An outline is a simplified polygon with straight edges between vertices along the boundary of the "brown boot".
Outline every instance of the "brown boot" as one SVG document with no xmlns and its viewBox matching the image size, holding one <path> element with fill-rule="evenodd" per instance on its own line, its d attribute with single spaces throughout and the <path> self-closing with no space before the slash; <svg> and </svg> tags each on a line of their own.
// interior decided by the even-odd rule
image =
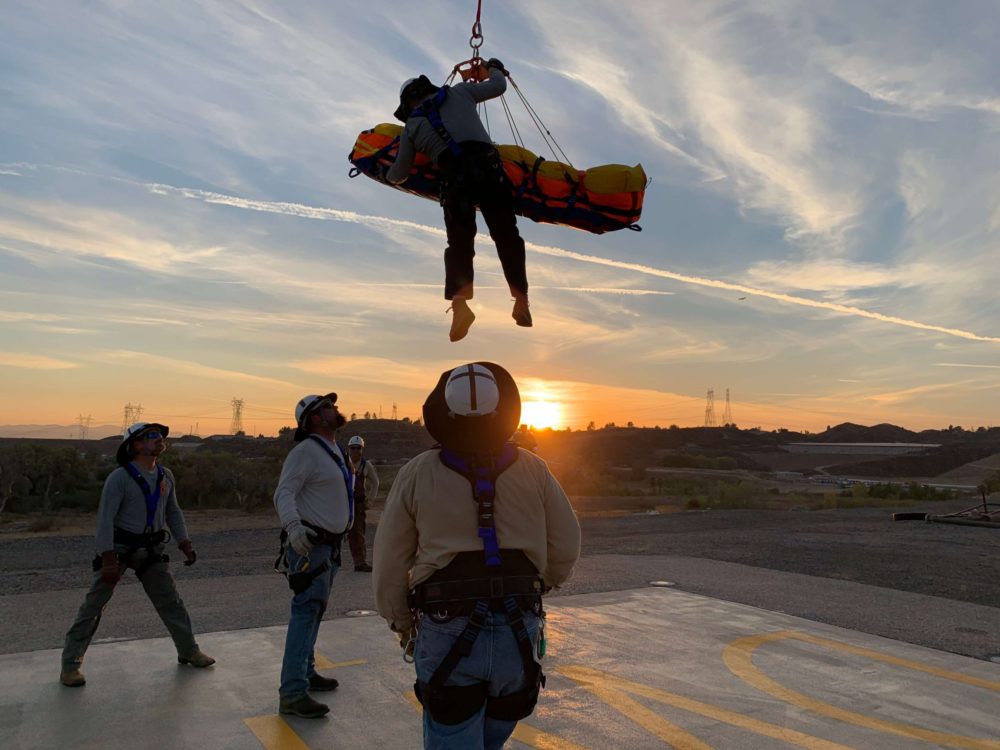
<svg viewBox="0 0 1000 750">
<path fill-rule="evenodd" d="M 68 687 L 79 687 L 86 684 L 86 680 L 83 674 L 78 668 L 68 669 L 64 668 L 61 672 L 60 677 L 61 684 Z"/>
<path fill-rule="evenodd" d="M 178 662 L 181 664 L 189 664 L 194 667 L 201 668 L 208 667 L 215 664 L 216 660 L 202 652 L 200 649 L 196 649 L 193 653 L 185 657 L 178 656 Z"/>
<path fill-rule="evenodd" d="M 467 334 L 476 317 L 469 307 L 467 302 L 464 297 L 456 295 L 452 300 L 451 310 L 453 315 L 449 336 L 450 341 L 455 342 L 464 338 Z"/>
<path fill-rule="evenodd" d="M 520 294 L 515 296 L 514 304 L 512 312 L 512 317 L 518 326 L 525 327 L 532 327 L 533 323 L 531 314 L 529 308 L 528 298 L 526 294 Z"/>
</svg>

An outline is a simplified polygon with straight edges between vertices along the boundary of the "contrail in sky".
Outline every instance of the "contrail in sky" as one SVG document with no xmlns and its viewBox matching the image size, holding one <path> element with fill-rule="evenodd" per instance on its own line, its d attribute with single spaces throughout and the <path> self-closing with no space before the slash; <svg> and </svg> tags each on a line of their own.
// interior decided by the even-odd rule
<svg viewBox="0 0 1000 750">
<path fill-rule="evenodd" d="M 645 265 L 599 257 L 555 247 L 526 243 L 527 247 L 539 254 L 625 270 L 694 285 L 731 291 L 762 297 L 789 304 L 830 311 L 916 329 L 930 331 L 970 340 L 994 343 L 1000 343 L 1000 337 L 982 336 L 965 330 L 935 325 L 884 314 L 848 305 L 811 299 L 720 280 L 682 274 Z M 208 203 L 224 205 L 250 210 L 306 218 L 353 223 L 372 227 L 411 230 L 438 236 L 446 236 L 443 229 L 408 221 L 329 208 L 316 207 L 293 203 L 254 200 L 198 189 L 182 188 L 156 183 L 144 183 L 153 193 L 178 195 Z M 489 238 L 481 234 L 483 241 Z"/>
</svg>

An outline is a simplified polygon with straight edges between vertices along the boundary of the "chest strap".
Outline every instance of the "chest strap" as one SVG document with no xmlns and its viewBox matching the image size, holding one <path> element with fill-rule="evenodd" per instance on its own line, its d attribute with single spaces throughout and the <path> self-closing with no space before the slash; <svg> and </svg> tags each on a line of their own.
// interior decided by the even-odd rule
<svg viewBox="0 0 1000 750">
<path fill-rule="evenodd" d="M 145 499 L 146 511 L 146 532 L 152 532 L 156 512 L 164 485 L 165 471 L 161 466 L 157 464 L 157 474 L 155 490 L 150 488 L 147 480 L 133 463 L 129 462 L 123 465 L 126 471 L 138 485 Z"/>
<path fill-rule="evenodd" d="M 351 476 L 342 459 L 330 447 L 323 439 L 315 435 L 309 435 L 308 437 L 319 445 L 331 458 L 336 464 L 342 473 L 347 490 L 349 517 L 347 528 L 351 528 L 353 524 L 354 512 L 354 501 L 353 482 Z"/>
</svg>

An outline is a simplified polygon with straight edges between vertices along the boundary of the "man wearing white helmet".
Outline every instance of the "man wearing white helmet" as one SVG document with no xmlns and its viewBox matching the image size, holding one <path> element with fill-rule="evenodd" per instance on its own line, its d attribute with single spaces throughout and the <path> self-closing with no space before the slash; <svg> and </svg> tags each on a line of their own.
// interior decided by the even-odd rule
<svg viewBox="0 0 1000 750">
<path fill-rule="evenodd" d="M 493 239 L 514 304 L 511 314 L 518 326 L 531 327 L 524 243 L 517 228 L 512 189 L 504 173 L 499 155 L 477 113 L 478 103 L 503 95 L 507 87 L 506 72 L 500 59 L 492 58 L 485 63 L 489 78 L 481 82 L 469 81 L 439 88 L 423 75 L 405 82 L 400 91 L 400 104 L 394 115 L 405 123 L 396 160 L 385 175 L 386 182 L 402 184 L 408 177 L 416 152 L 423 152 L 438 166 L 447 243 L 444 255 L 445 269 L 444 297 L 452 302 L 453 317 L 449 335 L 451 342 L 464 338 L 476 317 L 466 302 L 473 297 L 476 213 L 478 207 Z"/>
<path fill-rule="evenodd" d="M 379 479 L 374 465 L 363 456 L 365 445 L 364 439 L 357 434 L 348 440 L 349 466 L 352 476 L 352 483 L 354 495 L 354 522 L 348 533 L 348 541 L 356 572 L 372 572 L 372 566 L 366 562 L 367 553 L 366 540 L 366 513 L 369 502 L 376 498 L 379 486 Z"/>
<path fill-rule="evenodd" d="M 336 405 L 337 393 L 304 396 L 296 405 L 295 445 L 286 457 L 274 496 L 274 502 L 282 528 L 282 554 L 293 594 L 279 687 L 279 712 L 317 719 L 328 713 L 329 707 L 308 695 L 308 691 L 332 691 L 339 685 L 336 679 L 324 677 L 316 672 L 314 650 L 320 624 L 328 603 L 333 579 L 341 564 L 341 542 L 352 522 L 353 504 L 351 481 L 345 458 L 335 440 L 336 432 L 345 422 Z"/>
<path fill-rule="evenodd" d="M 379 614 L 387 620 L 406 651 L 413 654 L 417 680 L 414 688 L 423 707 L 424 747 L 445 750 L 471 748 L 500 750 L 519 721 L 532 713 L 544 680 L 539 661 L 544 652 L 542 594 L 569 579 L 580 552 L 580 526 L 564 492 L 541 458 L 508 442 L 520 419 L 520 399 L 514 379 L 500 365 L 478 361 L 443 373 L 423 407 L 425 425 L 439 445 L 408 462 L 396 477 L 377 528 L 374 550 L 374 591 Z"/>
<path fill-rule="evenodd" d="M 216 661 L 202 652 L 195 640 L 190 619 L 168 568 L 164 547 L 172 535 L 185 557 L 185 565 L 193 564 L 197 557 L 188 534 L 176 494 L 176 484 L 172 472 L 157 462 L 165 448 L 169 428 L 164 424 L 137 422 L 127 429 L 116 453 L 117 468 L 107 476 L 99 503 L 96 536 L 97 557 L 93 561 L 94 579 L 76 618 L 65 639 L 60 680 L 67 687 L 82 687 L 86 681 L 80 669 L 86 651 L 98 627 L 102 613 L 124 571 L 132 568 L 174 641 L 179 663 L 204 668 Z"/>
</svg>

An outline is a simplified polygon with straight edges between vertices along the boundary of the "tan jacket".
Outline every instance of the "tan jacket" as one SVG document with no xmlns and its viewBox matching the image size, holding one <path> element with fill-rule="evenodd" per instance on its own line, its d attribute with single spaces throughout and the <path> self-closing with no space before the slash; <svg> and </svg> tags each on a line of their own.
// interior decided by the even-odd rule
<svg viewBox="0 0 1000 750">
<path fill-rule="evenodd" d="M 449 564 L 457 553 L 464 551 L 480 551 L 484 548 L 477 532 L 478 507 L 473 498 L 470 483 L 465 477 L 442 464 L 437 448 L 415 457 L 401 469 L 391 488 L 376 533 L 373 553 L 374 591 L 378 612 L 398 631 L 409 629 L 413 619 L 407 605 L 407 594 L 410 588 Z M 520 448 L 518 459 L 500 475 L 496 483 L 495 523 L 500 549 L 521 549 L 540 572 L 547 586 L 559 586 L 569 578 L 580 553 L 581 535 L 579 523 L 565 493 L 542 459 Z"/>
</svg>

